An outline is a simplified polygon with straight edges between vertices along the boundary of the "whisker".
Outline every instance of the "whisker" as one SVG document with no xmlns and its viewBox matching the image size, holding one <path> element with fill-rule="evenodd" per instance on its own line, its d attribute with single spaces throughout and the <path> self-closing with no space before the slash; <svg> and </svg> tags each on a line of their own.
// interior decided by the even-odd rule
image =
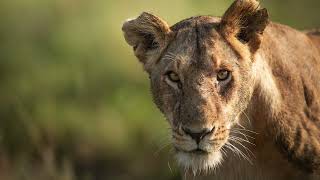
<svg viewBox="0 0 320 180">
<path fill-rule="evenodd" d="M 239 149 L 231 143 L 230 142 L 226 142 L 235 149 L 238 150 L 236 151 L 240 153 L 239 154 L 251 164 L 253 164 L 251 160 L 249 159 L 251 158 L 249 158 Z"/>
<path fill-rule="evenodd" d="M 230 140 L 238 144 L 243 147 L 248 154 L 249 157 L 250 155 L 251 154 L 254 158 L 255 156 L 251 150 L 238 141 L 234 139 L 230 138 Z"/>
<path fill-rule="evenodd" d="M 228 144 L 225 144 L 225 147 L 231 151 L 232 153 L 237 155 L 239 159 L 240 157 L 240 156 L 238 152 Z"/>
<path fill-rule="evenodd" d="M 229 137 L 234 138 L 241 141 L 246 142 L 254 146 L 256 145 L 248 140 L 244 139 L 240 137 L 235 136 L 231 136 Z"/>
<path fill-rule="evenodd" d="M 173 172 L 170 165 L 169 160 L 167 164 L 169 169 L 172 174 Z"/>
<path fill-rule="evenodd" d="M 227 157 L 227 153 L 226 153 L 224 148 L 223 150 L 224 146 L 223 145 L 221 148 L 221 151 L 225 157 Z"/>
<path fill-rule="evenodd" d="M 155 150 L 154 155 L 158 155 L 160 151 L 161 151 L 166 147 L 171 144 L 170 137 L 170 135 L 169 137 L 166 133 L 166 135 L 161 137 L 162 138 L 158 138 L 160 139 L 156 145 L 158 147 L 156 151 Z"/>
<path fill-rule="evenodd" d="M 258 134 L 260 133 L 254 131 L 243 128 L 244 129 L 240 128 L 231 128 L 233 129 L 246 131 L 251 133 Z"/>
<path fill-rule="evenodd" d="M 241 128 L 246 129 L 244 126 L 239 123 L 241 122 L 237 122 L 237 123 Z"/>
<path fill-rule="evenodd" d="M 248 137 L 252 139 L 256 139 L 255 138 L 251 136 L 239 131 L 240 130 L 232 130 L 231 133 L 241 134 L 242 135 L 248 140 Z"/>
<path fill-rule="evenodd" d="M 243 113 L 246 117 L 247 121 L 248 119 L 249 124 L 251 124 L 251 121 L 247 114 L 246 114 L 244 110 Z"/>
<path fill-rule="evenodd" d="M 172 143 L 168 142 L 167 143 L 159 147 L 157 151 L 154 152 L 154 156 L 158 156 L 160 152 L 171 144 Z"/>
</svg>

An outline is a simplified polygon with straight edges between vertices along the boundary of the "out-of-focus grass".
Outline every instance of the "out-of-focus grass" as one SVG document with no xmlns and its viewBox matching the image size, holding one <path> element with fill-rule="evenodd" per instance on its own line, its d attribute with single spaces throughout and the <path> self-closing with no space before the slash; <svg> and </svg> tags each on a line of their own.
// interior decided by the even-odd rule
<svg viewBox="0 0 320 180">
<path fill-rule="evenodd" d="M 204 14 L 221 15 L 232 1 L 228 0 L 205 0 L 147 1 L 143 0 L 133 1 L 124 0 L 116 1 L 95 0 L 91 1 L 79 0 L 6 0 L 0 2 L 0 179 L 56 179 L 66 180 L 79 179 L 179 179 L 180 175 L 170 152 L 168 127 L 164 119 L 153 104 L 146 75 L 134 57 L 130 47 L 126 44 L 122 36 L 121 27 L 123 21 L 144 11 L 150 11 L 164 18 L 171 24 L 190 16 Z M 316 0 L 301 1 L 295 0 L 282 1 L 270 0 L 262 3 L 269 9 L 272 19 L 299 28 L 308 28 L 320 25 L 318 13 L 320 3 Z"/>
</svg>

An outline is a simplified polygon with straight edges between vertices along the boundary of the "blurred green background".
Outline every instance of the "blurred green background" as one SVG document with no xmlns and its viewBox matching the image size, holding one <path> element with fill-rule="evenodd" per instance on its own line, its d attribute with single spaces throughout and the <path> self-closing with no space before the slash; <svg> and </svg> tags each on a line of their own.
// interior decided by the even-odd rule
<svg viewBox="0 0 320 180">
<path fill-rule="evenodd" d="M 153 12 L 168 21 L 171 25 L 185 18 L 196 15 L 212 15 L 221 16 L 233 0 L 164 0 L 160 1 L 142 0 L 120 0 L 116 1 L 104 0 L 0 0 L 0 180 L 83 180 L 170 179 L 181 179 L 169 142 L 168 126 L 163 117 L 153 104 L 149 89 L 148 79 L 141 66 L 135 58 L 130 47 L 126 44 L 122 36 L 121 26 L 125 19 L 137 16 L 143 11 Z M 266 0 L 261 3 L 268 8 L 272 20 L 301 29 L 320 27 L 320 0 Z"/>
</svg>

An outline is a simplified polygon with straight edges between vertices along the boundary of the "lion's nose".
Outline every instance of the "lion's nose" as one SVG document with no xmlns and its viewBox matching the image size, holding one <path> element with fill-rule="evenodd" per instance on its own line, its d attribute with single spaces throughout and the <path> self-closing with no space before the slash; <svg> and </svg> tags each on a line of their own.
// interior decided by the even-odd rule
<svg viewBox="0 0 320 180">
<path fill-rule="evenodd" d="M 198 145 L 200 141 L 207 135 L 213 133 L 213 132 L 215 128 L 214 126 L 213 128 L 209 129 L 210 128 L 205 128 L 199 131 L 195 132 L 195 131 L 188 128 L 183 128 L 183 131 L 193 139 L 197 142 Z"/>
</svg>

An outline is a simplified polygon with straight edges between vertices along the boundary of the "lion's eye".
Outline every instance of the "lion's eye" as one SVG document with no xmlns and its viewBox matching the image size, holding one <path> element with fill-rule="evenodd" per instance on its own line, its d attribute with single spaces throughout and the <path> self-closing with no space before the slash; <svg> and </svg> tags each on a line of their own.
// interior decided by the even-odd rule
<svg viewBox="0 0 320 180">
<path fill-rule="evenodd" d="M 223 81 L 227 80 L 230 76 L 230 72 L 226 70 L 220 70 L 217 74 L 217 80 L 219 81 Z"/>
<path fill-rule="evenodd" d="M 167 73 L 167 76 L 170 81 L 175 82 L 179 82 L 180 80 L 178 74 L 175 74 L 177 73 L 170 71 L 172 72 Z"/>
</svg>

